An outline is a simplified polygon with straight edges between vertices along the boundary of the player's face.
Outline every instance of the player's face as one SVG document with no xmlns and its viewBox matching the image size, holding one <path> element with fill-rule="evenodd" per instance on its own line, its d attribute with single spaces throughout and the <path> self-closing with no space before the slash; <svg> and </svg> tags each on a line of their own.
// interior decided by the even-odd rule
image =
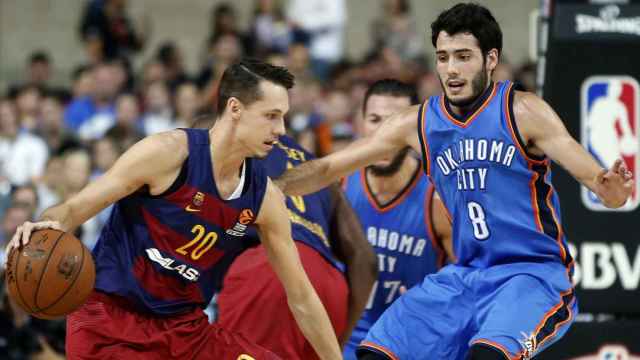
<svg viewBox="0 0 640 360">
<path fill-rule="evenodd" d="M 462 107 L 470 105 L 488 86 L 491 73 L 498 63 L 497 49 L 492 49 L 487 55 L 483 55 L 476 38 L 471 33 L 459 33 L 451 36 L 446 31 L 441 31 L 436 42 L 436 69 L 446 96 L 452 105 Z"/>
<path fill-rule="evenodd" d="M 367 101 L 365 112 L 363 115 L 362 131 L 362 135 L 367 136 L 371 134 L 379 127 L 383 120 L 394 114 L 403 110 L 411 105 L 409 97 L 402 97 L 387 95 L 371 95 Z M 408 151 L 403 150 L 395 154 L 391 154 L 386 158 L 374 164 L 371 168 L 375 171 L 379 170 L 384 173 L 393 173 L 402 162 Z"/>
<path fill-rule="evenodd" d="M 262 81 L 259 85 L 261 92 L 261 98 L 247 106 L 243 106 L 238 124 L 238 139 L 253 157 L 261 158 L 267 156 L 280 136 L 285 134 L 284 116 L 289 111 L 289 100 L 287 90 L 282 86 L 266 81 Z"/>
</svg>

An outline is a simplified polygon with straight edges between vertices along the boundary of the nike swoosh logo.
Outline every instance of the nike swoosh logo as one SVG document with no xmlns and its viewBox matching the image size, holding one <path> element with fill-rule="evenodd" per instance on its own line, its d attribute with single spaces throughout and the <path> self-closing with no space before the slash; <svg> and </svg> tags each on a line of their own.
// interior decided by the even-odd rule
<svg viewBox="0 0 640 360">
<path fill-rule="evenodd" d="M 188 212 L 199 212 L 202 210 L 200 209 L 192 208 L 191 205 L 189 205 L 184 209 Z"/>
</svg>

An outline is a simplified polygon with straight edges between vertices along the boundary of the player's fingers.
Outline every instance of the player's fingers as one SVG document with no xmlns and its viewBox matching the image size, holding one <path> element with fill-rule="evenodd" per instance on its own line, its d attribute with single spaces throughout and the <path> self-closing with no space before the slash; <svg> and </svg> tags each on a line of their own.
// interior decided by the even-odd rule
<svg viewBox="0 0 640 360">
<path fill-rule="evenodd" d="M 19 246 L 19 239 L 21 238 L 22 230 L 22 225 L 21 225 L 17 227 L 16 232 L 12 238 L 7 245 L 5 252 L 7 254 L 14 248 L 20 247 Z"/>
<path fill-rule="evenodd" d="M 34 229 L 53 229 L 62 231 L 61 224 L 57 221 L 43 221 L 34 224 Z"/>
<path fill-rule="evenodd" d="M 34 227 L 34 224 L 30 222 L 25 222 L 23 225 L 21 240 L 21 246 L 25 246 L 29 241 L 30 236 L 32 231 Z"/>
<path fill-rule="evenodd" d="M 624 174 L 624 176 L 623 177 L 625 181 L 631 180 L 633 178 L 633 174 L 632 172 L 627 170 Z"/>
<path fill-rule="evenodd" d="M 402 295 L 407 292 L 407 290 L 406 286 L 402 285 L 401 285 L 399 289 L 400 296 L 401 295 Z"/>
<path fill-rule="evenodd" d="M 622 164 L 622 160 L 621 159 L 617 159 L 612 166 L 610 170 L 610 173 L 615 174 L 619 173 L 620 168 Z"/>
</svg>

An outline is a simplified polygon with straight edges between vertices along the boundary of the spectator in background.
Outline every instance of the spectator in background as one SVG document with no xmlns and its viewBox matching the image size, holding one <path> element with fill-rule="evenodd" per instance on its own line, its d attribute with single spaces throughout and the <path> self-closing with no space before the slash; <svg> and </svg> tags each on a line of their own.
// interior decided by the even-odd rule
<svg viewBox="0 0 640 360">
<path fill-rule="evenodd" d="M 176 128 L 176 123 L 173 116 L 173 110 L 172 110 L 169 90 L 165 82 L 161 81 L 157 81 L 150 84 L 145 95 L 145 112 L 142 117 L 142 124 L 144 135 L 150 135 Z"/>
<path fill-rule="evenodd" d="M 106 136 L 95 141 L 92 145 L 92 151 L 93 166 L 91 180 L 93 180 L 102 175 L 108 170 L 109 170 L 123 152 L 116 139 Z M 112 211 L 113 205 L 111 205 L 106 208 L 96 215 L 96 219 L 98 226 L 98 233 L 107 221 Z"/>
<path fill-rule="evenodd" d="M 50 90 L 48 88 L 51 77 L 51 61 L 47 52 L 43 50 L 38 50 L 30 55 L 28 63 L 27 80 L 26 79 L 27 84 L 38 86 L 44 91 Z"/>
<path fill-rule="evenodd" d="M 64 163 L 61 156 L 53 156 L 48 159 L 44 174 L 36 184 L 38 203 L 36 211 L 36 217 L 39 217 L 45 209 L 59 203 L 62 197 L 64 182 Z"/>
<path fill-rule="evenodd" d="M 493 72 L 492 79 L 497 82 L 509 80 L 509 81 L 513 81 L 514 77 L 514 70 L 512 65 L 503 57 L 501 61 L 496 67 Z"/>
<path fill-rule="evenodd" d="M 81 139 L 86 140 L 94 139 L 102 136 L 106 130 L 110 128 L 114 122 L 114 101 L 122 85 L 123 78 L 115 63 L 101 63 L 93 67 L 93 72 L 95 84 L 94 92 L 88 96 L 74 99 L 67 107 L 65 111 L 65 123 L 68 128 L 78 133 Z"/>
<path fill-rule="evenodd" d="M 188 79 L 184 66 L 184 62 L 182 53 L 177 45 L 174 42 L 168 41 L 160 45 L 156 53 L 155 59 L 163 66 L 164 72 L 163 78 L 167 83 L 172 94 L 174 93 L 178 85 Z"/>
<path fill-rule="evenodd" d="M 38 125 L 39 119 L 39 113 L 42 94 L 40 88 L 35 85 L 23 85 L 17 92 L 15 102 L 18 119 L 18 123 L 20 124 L 20 128 L 29 131 L 34 131 Z"/>
<path fill-rule="evenodd" d="M 123 57 L 127 58 L 134 53 L 142 49 L 144 45 L 145 39 L 144 33 L 136 30 L 126 12 L 127 0 L 92 0 L 87 2 L 81 21 L 80 28 L 80 35 L 85 44 L 85 48 L 89 59 L 93 64 L 118 57 Z"/>
<path fill-rule="evenodd" d="M 144 64 L 142 71 L 142 78 L 137 87 L 137 92 L 141 94 L 145 94 L 150 84 L 157 81 L 166 81 L 168 77 L 167 75 L 167 71 L 163 63 L 156 58 L 153 59 Z"/>
<path fill-rule="evenodd" d="M 381 15 L 371 23 L 371 30 L 373 45 L 372 53 L 377 53 L 386 48 L 392 49 L 394 53 L 398 55 L 402 61 L 412 61 L 424 55 L 423 39 L 420 32 L 417 31 L 415 23 L 411 17 L 410 4 L 410 0 L 383 0 L 383 11 Z"/>
<path fill-rule="evenodd" d="M 92 96 L 95 92 L 95 80 L 92 66 L 86 65 L 82 65 L 77 67 L 73 70 L 72 77 L 72 86 L 71 93 L 72 99 L 78 99 Z"/>
<path fill-rule="evenodd" d="M 357 108 L 352 105 L 349 94 L 342 90 L 336 89 L 331 89 L 320 106 L 320 110 L 324 121 L 330 129 L 331 139 L 331 146 L 323 151 L 333 152 L 345 146 L 353 139 L 353 133 L 352 117 Z"/>
<path fill-rule="evenodd" d="M 64 122 L 64 106 L 60 97 L 53 94 L 46 94 L 42 100 L 40 108 L 40 121 L 36 132 L 46 143 L 51 154 L 59 154 L 65 147 L 70 146 L 77 145 L 77 141 L 73 135 L 66 130 Z"/>
<path fill-rule="evenodd" d="M 11 204 L 23 206 L 29 210 L 29 218 L 34 220 L 39 201 L 36 186 L 30 183 L 22 185 L 13 187 L 11 193 Z"/>
<path fill-rule="evenodd" d="M 209 65 L 210 61 L 211 50 L 218 41 L 220 37 L 230 35 L 237 38 L 242 53 L 247 53 L 248 51 L 247 37 L 239 28 L 237 24 L 237 16 L 235 8 L 229 2 L 221 2 L 212 8 L 210 15 L 209 28 L 209 34 L 202 52 L 201 57 L 203 67 L 207 67 Z"/>
<path fill-rule="evenodd" d="M 249 56 L 263 58 L 272 53 L 286 53 L 290 40 L 290 28 L 287 23 L 280 0 L 255 0 L 253 18 L 250 25 L 250 32 L 248 36 L 248 40 L 249 46 L 247 50 Z"/>
<path fill-rule="evenodd" d="M 193 82 L 187 81 L 179 85 L 176 90 L 174 98 L 176 127 L 192 127 L 195 116 L 198 114 L 200 108 L 199 104 L 200 96 L 197 86 Z"/>
<path fill-rule="evenodd" d="M 202 94 L 201 105 L 206 108 L 214 108 L 217 100 L 217 90 L 219 81 L 223 73 L 228 66 L 239 60 L 242 55 L 242 51 L 240 39 L 238 35 L 230 34 L 225 34 L 218 37 L 212 45 L 209 55 L 209 60 L 207 64 L 201 71 L 197 81 L 198 86 L 202 89 Z"/>
<path fill-rule="evenodd" d="M 296 77 L 296 81 L 304 81 L 308 80 L 312 81 L 315 77 L 311 68 L 311 65 L 309 49 L 309 43 L 310 39 L 307 33 L 299 31 L 294 31 L 292 34 L 292 40 L 287 52 L 287 66 L 291 73 Z"/>
<path fill-rule="evenodd" d="M 440 94 L 442 92 L 442 88 L 441 83 L 437 76 L 434 72 L 426 72 L 421 75 L 416 86 L 418 98 L 420 102 L 426 101 L 429 97 Z"/>
<path fill-rule="evenodd" d="M 26 131 L 21 131 L 19 127 L 16 111 L 14 104 L 6 99 L 0 99 L 0 194 L 4 193 L 6 195 L 9 189 L 7 186 L 11 184 L 16 185 L 21 185 L 38 179 L 43 173 L 44 169 L 49 153 L 46 144 L 41 138 Z"/>
<path fill-rule="evenodd" d="M 15 203 L 17 204 L 11 204 L 9 208 L 5 211 L 4 215 L 0 220 L 1 229 L 0 230 L 0 269 L 3 269 L 6 261 L 6 255 L 5 250 L 6 246 L 15 232 L 18 226 L 22 225 L 26 221 L 33 220 L 31 210 L 26 204 Z"/>
<path fill-rule="evenodd" d="M 327 154 L 331 146 L 331 135 L 330 128 L 318 111 L 316 104 L 322 97 L 322 90 L 320 84 L 311 77 L 298 79 L 296 77 L 296 86 L 289 90 L 290 98 L 290 110 L 287 116 L 287 127 L 290 134 L 308 151 L 314 154 Z"/>
<path fill-rule="evenodd" d="M 536 63 L 532 62 L 526 62 L 520 66 L 515 75 L 515 81 L 522 85 L 526 91 L 532 92 L 536 93 L 537 87 L 536 83 L 537 81 L 537 67 Z"/>
<path fill-rule="evenodd" d="M 291 0 L 288 5 L 287 12 L 287 19 L 294 27 L 309 34 L 310 38 L 310 50 L 312 69 L 315 75 L 322 81 L 327 80 L 333 66 L 343 58 L 344 52 L 344 34 L 347 17 L 346 4 L 344 0 Z"/>
<path fill-rule="evenodd" d="M 92 166 L 90 153 L 82 147 L 69 150 L 63 154 L 63 167 L 64 165 L 61 202 L 66 200 L 81 190 L 90 180 Z M 98 220 L 94 217 L 80 226 L 77 230 L 75 234 L 90 250 L 93 249 L 98 237 L 100 229 Z"/>
<path fill-rule="evenodd" d="M 142 121 L 140 118 L 140 112 L 137 98 L 132 93 L 124 93 L 119 96 L 116 102 L 116 123 L 111 129 L 107 131 L 106 136 L 110 137 L 116 140 L 121 149 L 127 149 L 143 137 Z"/>
</svg>

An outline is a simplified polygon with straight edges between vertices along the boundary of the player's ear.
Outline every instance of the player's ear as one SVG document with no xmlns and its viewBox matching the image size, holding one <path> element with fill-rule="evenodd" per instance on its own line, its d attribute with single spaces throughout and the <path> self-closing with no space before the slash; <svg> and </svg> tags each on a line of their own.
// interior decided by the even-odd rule
<svg viewBox="0 0 640 360">
<path fill-rule="evenodd" d="M 495 49 L 492 49 L 487 52 L 485 60 L 487 69 L 491 72 L 493 72 L 497 66 L 499 62 L 499 55 L 498 50 L 494 48 Z"/>
<path fill-rule="evenodd" d="M 227 112 L 228 110 L 233 120 L 239 120 L 244 109 L 244 107 L 241 101 L 235 97 L 230 97 L 227 102 Z"/>
</svg>

